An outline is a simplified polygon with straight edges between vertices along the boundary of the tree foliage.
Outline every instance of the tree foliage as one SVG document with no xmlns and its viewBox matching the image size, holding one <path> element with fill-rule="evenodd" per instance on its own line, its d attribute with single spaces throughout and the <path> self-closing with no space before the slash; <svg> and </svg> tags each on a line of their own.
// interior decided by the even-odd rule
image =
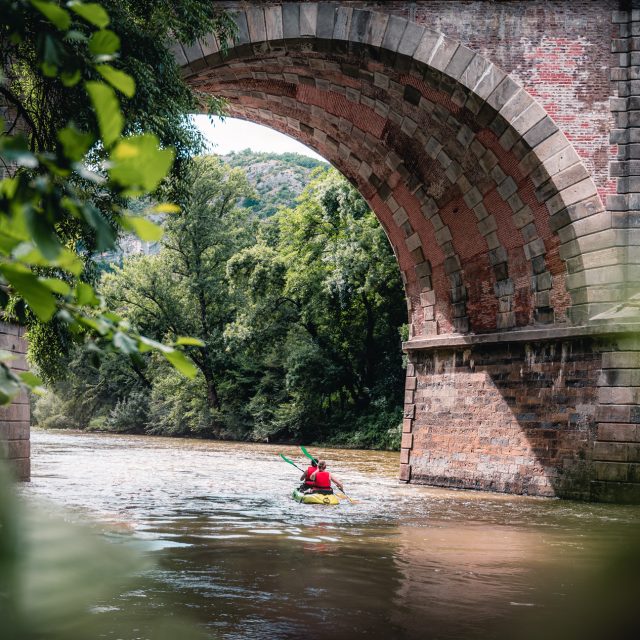
<svg viewBox="0 0 640 640">
<path fill-rule="evenodd" d="M 147 38 L 155 36 L 165 62 L 170 54 L 166 50 L 170 29 L 191 39 L 198 33 L 194 22 L 183 21 L 170 1 L 153 10 L 152 3 L 113 3 L 116 24 L 102 5 L 75 1 L 63 5 L 45 0 L 1 0 L 0 5 L 0 52 L 3 76 L 0 91 L 14 119 L 0 126 L 0 156 L 10 174 L 0 182 L 0 303 L 6 314 L 22 322 L 44 323 L 57 322 L 77 334 L 97 334 L 105 345 L 135 358 L 149 349 L 156 349 L 185 374 L 195 375 L 193 365 L 179 350 L 143 337 L 128 321 L 106 309 L 92 287 L 82 258 L 82 251 L 111 248 L 120 229 L 131 231 L 143 238 L 160 236 L 161 230 L 144 218 L 128 214 L 125 201 L 155 192 L 171 168 L 176 150 L 166 145 L 172 141 L 180 148 L 181 125 L 175 111 L 186 104 L 178 101 L 169 117 L 162 113 L 155 119 L 140 107 L 154 108 L 161 97 L 151 103 L 139 88 L 152 89 L 153 82 L 132 75 L 143 61 L 150 62 L 149 41 L 141 57 L 128 50 L 126 58 L 120 57 L 122 41 L 135 47 L 135 28 Z M 0 402 L 7 403 L 22 385 L 37 386 L 39 380 L 29 372 L 17 376 L 7 366 L 11 354 L 1 353 Z M 159 210 L 173 210 L 174 206 L 160 205 Z M 173 136 L 165 126 L 171 121 Z"/>
<path fill-rule="evenodd" d="M 148 417 L 144 432 L 171 435 L 196 435 L 263 440 L 330 440 L 352 446 L 397 447 L 403 380 L 398 328 L 404 321 L 404 305 L 396 262 L 380 224 L 355 190 L 334 171 L 320 170 L 294 208 L 282 210 L 270 219 L 259 219 L 235 205 L 252 192 L 241 170 L 229 168 L 215 158 L 201 158 L 189 173 L 189 197 L 182 201 L 182 214 L 169 217 L 160 254 L 132 259 L 103 278 L 100 291 L 114 308 L 156 341 L 188 333 L 202 342 L 185 346 L 198 369 L 198 375 L 186 385 L 155 356 L 145 357 L 142 370 L 127 373 L 147 382 L 129 382 L 134 391 L 148 397 Z M 97 405 L 95 414 L 105 418 L 101 425 L 111 429 L 109 419 L 130 414 L 132 430 L 137 416 L 142 415 L 140 395 L 130 401 L 117 392 L 118 404 Z M 93 379 L 81 361 L 69 368 L 78 381 Z"/>
</svg>

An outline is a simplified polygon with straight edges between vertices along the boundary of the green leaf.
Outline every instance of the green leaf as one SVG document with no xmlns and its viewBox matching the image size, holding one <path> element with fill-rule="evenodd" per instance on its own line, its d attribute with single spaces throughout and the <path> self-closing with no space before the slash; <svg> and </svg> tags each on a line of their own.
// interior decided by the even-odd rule
<svg viewBox="0 0 640 640">
<path fill-rule="evenodd" d="M 173 350 L 173 348 L 169 346 L 156 341 L 145 336 L 139 336 L 138 341 L 147 348 L 140 347 L 140 352 L 145 352 L 152 349 L 165 353 Z"/>
<path fill-rule="evenodd" d="M 96 246 L 98 250 L 103 251 L 112 248 L 115 242 L 116 234 L 114 229 L 98 209 L 92 203 L 88 202 L 81 207 L 81 214 L 85 221 L 96 231 Z"/>
<path fill-rule="evenodd" d="M 41 379 L 30 371 L 26 371 L 18 374 L 22 381 L 30 387 L 34 387 L 42 385 L 43 383 Z"/>
<path fill-rule="evenodd" d="M 62 280 L 55 278 L 40 278 L 40 281 L 50 290 L 55 293 L 65 296 L 69 295 L 71 292 L 71 288 L 69 284 Z"/>
<path fill-rule="evenodd" d="M 27 268 L 16 264 L 1 264 L 0 271 L 10 284 L 27 303 L 31 307 L 38 318 L 45 322 L 51 318 L 57 309 L 57 303 L 51 291 Z"/>
<path fill-rule="evenodd" d="M 129 98 L 133 97 L 135 93 L 135 81 L 130 75 L 111 66 L 106 64 L 105 64 L 95 66 L 96 69 L 108 83 Z"/>
<path fill-rule="evenodd" d="M 4 365 L 0 365 L 0 404 L 5 405 L 10 403 L 12 398 L 20 391 L 20 387 L 13 373 Z"/>
<path fill-rule="evenodd" d="M 136 341 L 126 334 L 118 330 L 114 335 L 113 340 L 113 345 L 120 351 L 125 354 L 130 355 L 134 354 L 138 352 L 137 344 Z"/>
<path fill-rule="evenodd" d="M 160 149 L 158 138 L 152 134 L 136 135 L 121 140 L 113 150 L 110 157 L 112 164 L 110 175 L 114 181 L 127 188 L 125 195 L 139 195 L 154 191 L 170 169 L 174 158 L 174 149 Z"/>
<path fill-rule="evenodd" d="M 141 240 L 151 242 L 160 240 L 163 235 L 163 228 L 147 219 L 142 217 L 122 217 L 122 223 L 124 227 L 134 232 Z"/>
<path fill-rule="evenodd" d="M 67 6 L 73 11 L 91 24 L 92 24 L 101 29 L 105 28 L 109 24 L 110 20 L 109 16 L 105 10 L 100 4 L 94 3 L 83 3 L 75 1 L 76 2 L 69 2 Z"/>
<path fill-rule="evenodd" d="M 93 136 L 89 133 L 81 132 L 72 125 L 68 126 L 59 130 L 57 136 L 63 147 L 64 155 L 70 160 L 76 162 L 81 160 L 85 155 L 93 142 Z"/>
<path fill-rule="evenodd" d="M 76 298 L 79 305 L 84 306 L 96 306 L 99 304 L 99 300 L 95 294 L 94 290 L 91 286 L 87 284 L 82 282 L 78 282 L 76 286 Z"/>
<path fill-rule="evenodd" d="M 163 351 L 164 356 L 172 365 L 175 369 L 189 379 L 195 378 L 198 370 L 191 360 L 187 358 L 183 352 L 174 349 L 169 351 Z"/>
<path fill-rule="evenodd" d="M 177 338 L 174 344 L 177 345 L 183 345 L 203 347 L 205 346 L 205 342 L 197 338 L 182 336 Z"/>
<path fill-rule="evenodd" d="M 62 82 L 65 87 L 72 87 L 76 85 L 80 81 L 82 76 L 80 70 L 76 70 L 72 72 L 66 71 L 61 73 L 60 78 Z"/>
<path fill-rule="evenodd" d="M 174 214 L 179 213 L 181 209 L 178 205 L 171 203 L 162 203 L 155 205 L 152 209 L 153 212 L 160 213 Z"/>
<path fill-rule="evenodd" d="M 112 30 L 103 29 L 94 33 L 89 40 L 88 45 L 90 51 L 94 56 L 111 55 L 117 52 L 120 47 L 120 39 Z"/>
<path fill-rule="evenodd" d="M 62 246 L 55 232 L 54 226 L 46 219 L 45 215 L 29 207 L 25 212 L 25 220 L 27 228 L 33 240 L 45 259 L 50 260 L 56 259 L 62 250 Z"/>
<path fill-rule="evenodd" d="M 39 11 L 60 30 L 67 30 L 70 26 L 71 22 L 71 18 L 69 13 L 55 3 L 51 2 L 47 2 L 40 0 L 31 0 L 31 4 Z"/>
<path fill-rule="evenodd" d="M 119 102 L 113 89 L 102 82 L 90 81 L 86 83 L 87 91 L 91 99 L 97 118 L 102 138 L 106 146 L 110 146 L 117 140 L 121 133 L 124 125 L 124 120 L 120 108 Z"/>
</svg>

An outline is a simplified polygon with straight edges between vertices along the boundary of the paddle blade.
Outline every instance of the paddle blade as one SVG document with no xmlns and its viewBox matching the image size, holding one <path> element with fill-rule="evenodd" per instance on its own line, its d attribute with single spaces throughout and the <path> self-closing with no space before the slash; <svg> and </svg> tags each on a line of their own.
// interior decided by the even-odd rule
<svg viewBox="0 0 640 640">
<path fill-rule="evenodd" d="M 291 460 L 287 458 L 284 454 L 280 453 L 280 456 L 284 461 L 302 471 L 303 470 Z"/>
<path fill-rule="evenodd" d="M 311 455 L 304 446 L 301 445 L 300 447 L 304 455 L 308 458 L 312 460 L 315 459 L 314 456 Z"/>
</svg>

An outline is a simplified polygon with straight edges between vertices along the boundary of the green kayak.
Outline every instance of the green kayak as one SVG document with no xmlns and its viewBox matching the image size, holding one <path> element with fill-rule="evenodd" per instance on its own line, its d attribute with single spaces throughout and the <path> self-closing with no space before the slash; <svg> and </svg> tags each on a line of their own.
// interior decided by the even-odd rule
<svg viewBox="0 0 640 640">
<path fill-rule="evenodd" d="M 298 489 L 293 489 L 292 498 L 298 502 L 306 504 L 334 505 L 339 504 L 340 501 L 336 495 L 332 494 L 326 494 L 314 493 L 308 494 L 300 492 Z"/>
</svg>

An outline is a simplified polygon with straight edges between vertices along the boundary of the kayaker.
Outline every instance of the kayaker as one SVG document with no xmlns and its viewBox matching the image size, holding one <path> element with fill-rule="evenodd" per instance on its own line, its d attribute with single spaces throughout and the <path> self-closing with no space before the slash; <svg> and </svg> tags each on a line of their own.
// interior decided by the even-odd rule
<svg viewBox="0 0 640 640">
<path fill-rule="evenodd" d="M 316 458 L 312 458 L 309 466 L 303 474 L 300 479 L 303 483 L 298 490 L 303 491 L 308 490 L 313 488 L 314 484 L 311 478 L 312 474 L 317 471 L 318 464 L 318 460 Z"/>
<path fill-rule="evenodd" d="M 313 491 L 315 493 L 328 494 L 332 494 L 333 490 L 331 486 L 332 481 L 342 492 L 344 489 L 342 483 L 336 478 L 332 476 L 330 472 L 326 471 L 326 462 L 323 460 L 318 460 L 318 469 L 310 476 L 314 486 Z"/>
</svg>

